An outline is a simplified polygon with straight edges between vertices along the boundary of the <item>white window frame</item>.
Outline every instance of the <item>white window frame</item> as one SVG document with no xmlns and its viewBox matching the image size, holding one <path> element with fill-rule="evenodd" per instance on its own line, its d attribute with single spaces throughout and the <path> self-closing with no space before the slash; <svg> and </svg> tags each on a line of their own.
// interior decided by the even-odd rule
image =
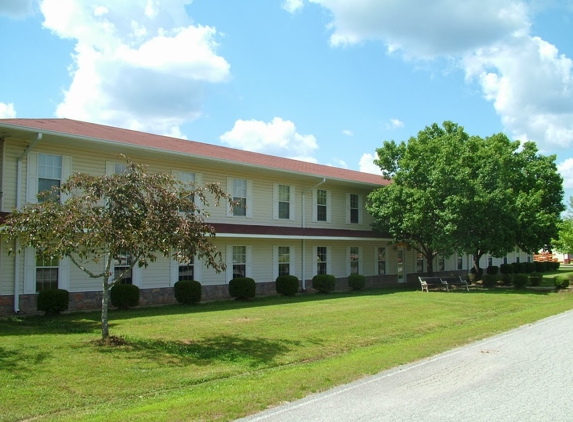
<svg viewBox="0 0 573 422">
<path fill-rule="evenodd" d="M 202 186 L 202 174 L 200 173 L 184 171 L 174 170 L 172 172 L 173 177 L 180 182 L 184 183 L 188 183 L 193 182 L 197 186 Z M 198 210 L 202 210 L 203 205 L 201 201 L 196 194 L 194 197 L 194 203 Z"/>
<path fill-rule="evenodd" d="M 323 261 L 318 261 L 318 247 L 322 247 L 326 248 L 326 274 L 331 274 L 331 247 L 327 246 L 314 246 L 313 249 L 313 271 L 312 275 L 314 276 L 318 274 L 318 263 L 321 262 L 325 262 Z"/>
<path fill-rule="evenodd" d="M 170 268 L 170 286 L 173 287 L 176 282 L 179 281 L 179 267 L 188 264 L 182 263 L 176 260 L 171 259 Z M 193 278 L 195 281 L 202 282 L 203 266 L 202 261 L 195 256 L 193 259 Z"/>
<path fill-rule="evenodd" d="M 374 248 L 375 263 L 374 274 L 379 275 L 384 275 L 388 274 L 388 248 L 385 246 L 378 246 Z M 384 258 L 386 258 L 382 261 L 380 259 L 380 255 L 379 250 L 381 249 L 385 250 L 384 251 Z M 381 274 L 379 270 L 380 266 L 380 262 L 385 262 L 384 263 L 384 272 L 382 273 Z"/>
<path fill-rule="evenodd" d="M 346 224 L 355 224 L 359 225 L 362 224 L 362 198 L 360 194 L 346 193 Z M 351 208 L 352 200 L 352 195 L 355 195 L 357 199 L 357 221 L 352 223 L 352 206 Z"/>
<path fill-rule="evenodd" d="M 324 189 L 313 189 L 313 207 L 312 220 L 313 222 L 330 223 L 331 221 L 331 191 Z M 318 195 L 318 191 L 326 191 L 326 221 L 322 220 L 318 220 L 318 211 L 317 209 L 318 205 L 317 201 Z"/>
<path fill-rule="evenodd" d="M 228 245 L 226 248 L 226 284 L 233 278 L 233 247 L 238 246 L 245 247 L 245 277 L 252 277 L 252 246 L 248 245 L 242 245 Z"/>
<path fill-rule="evenodd" d="M 295 247 L 290 245 L 282 245 L 278 246 L 273 246 L 273 281 L 279 276 L 279 265 L 283 263 L 289 263 L 289 275 L 296 275 L 296 271 L 294 259 L 295 257 Z M 288 262 L 281 262 L 280 260 L 281 256 L 280 251 L 281 253 L 281 248 L 288 248 Z"/>
<path fill-rule="evenodd" d="M 35 152 L 29 152 L 27 159 L 27 177 L 26 200 L 29 203 L 35 204 L 39 202 L 37 197 L 39 186 L 39 169 L 40 155 L 53 155 L 61 157 L 62 164 L 60 178 L 59 176 L 60 186 L 68 179 L 72 171 L 72 159 L 70 156 L 55 154 L 51 154 Z M 65 202 L 68 196 L 62 194 L 60 198 L 60 202 Z"/>
<path fill-rule="evenodd" d="M 295 186 L 278 183 L 273 183 L 273 219 L 278 220 L 295 220 Z M 280 218 L 280 187 L 285 186 L 289 188 L 289 218 Z"/>
<path fill-rule="evenodd" d="M 349 275 L 354 274 L 350 271 L 352 271 L 352 262 L 357 262 L 358 264 L 358 270 L 357 274 L 359 274 L 364 275 L 362 247 L 358 246 L 349 246 L 346 251 L 347 273 Z M 358 256 L 358 260 L 356 261 L 351 261 L 351 253 L 353 248 L 357 248 Z"/>
<path fill-rule="evenodd" d="M 24 249 L 24 294 L 36 294 L 36 278 L 37 262 L 36 249 L 29 247 Z M 58 288 L 61 289 L 70 290 L 70 258 L 66 257 L 60 259 L 58 265 Z"/>
<path fill-rule="evenodd" d="M 233 211 L 233 207 L 229 206 L 227 212 L 227 217 L 244 218 L 253 218 L 253 184 L 252 180 L 241 178 L 227 178 L 227 193 L 233 197 L 233 192 L 234 180 L 246 180 L 246 208 L 244 216 L 234 216 Z"/>
</svg>

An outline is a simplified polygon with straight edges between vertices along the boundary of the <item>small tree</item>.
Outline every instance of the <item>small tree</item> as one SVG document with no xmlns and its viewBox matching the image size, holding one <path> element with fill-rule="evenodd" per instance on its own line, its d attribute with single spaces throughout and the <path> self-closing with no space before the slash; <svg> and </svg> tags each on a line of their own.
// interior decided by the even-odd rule
<svg viewBox="0 0 573 422">
<path fill-rule="evenodd" d="M 107 340 L 109 336 L 108 319 L 109 293 L 112 286 L 118 283 L 136 265 L 143 267 L 156 260 L 158 255 L 172 258 L 180 262 L 188 262 L 195 256 L 220 273 L 225 267 L 220 254 L 210 240 L 215 236 L 215 229 L 203 220 L 208 214 L 203 207 L 209 205 L 205 193 L 213 195 L 215 206 L 222 200 L 233 205 L 227 194 L 215 183 L 207 184 L 203 187 L 179 182 L 169 173 L 146 174 L 145 166 L 136 164 L 124 157 L 127 163 L 126 170 L 120 174 L 97 176 L 75 172 L 61 187 L 38 195 L 48 199 L 36 204 L 28 204 L 8 216 L 3 232 L 9 241 L 20 239 L 22 248 L 32 247 L 43 256 L 55 259 L 67 257 L 79 268 L 93 278 L 101 278 L 103 290 L 102 309 L 102 340 Z M 114 274 L 112 267 L 114 260 L 127 253 L 132 257 L 130 266 L 120 274 Z M 93 268 L 103 268 L 103 272 Z"/>
</svg>

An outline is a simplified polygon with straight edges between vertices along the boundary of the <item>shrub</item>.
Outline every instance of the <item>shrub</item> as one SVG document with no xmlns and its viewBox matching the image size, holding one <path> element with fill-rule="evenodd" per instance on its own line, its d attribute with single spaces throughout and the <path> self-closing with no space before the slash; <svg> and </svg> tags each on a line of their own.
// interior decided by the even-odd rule
<svg viewBox="0 0 573 422">
<path fill-rule="evenodd" d="M 352 274 L 348 277 L 348 281 L 349 287 L 350 289 L 356 291 L 362 290 L 365 288 L 366 284 L 366 280 L 365 276 L 358 274 Z"/>
<path fill-rule="evenodd" d="M 532 286 L 540 286 L 542 282 L 543 278 L 543 275 L 539 273 L 535 272 L 529 274 L 529 284 Z"/>
<path fill-rule="evenodd" d="M 487 274 L 483 276 L 483 287 L 492 288 L 496 286 L 497 284 L 498 277 L 495 275 Z"/>
<path fill-rule="evenodd" d="M 527 286 L 529 281 L 529 277 L 527 274 L 523 273 L 513 274 L 513 284 L 516 289 L 523 289 Z"/>
<path fill-rule="evenodd" d="M 513 274 L 513 266 L 510 264 L 501 264 L 500 267 L 500 272 L 503 274 Z"/>
<path fill-rule="evenodd" d="M 191 305 L 199 303 L 201 301 L 202 291 L 202 286 L 200 282 L 193 280 L 179 280 L 174 285 L 174 292 L 175 298 L 178 303 L 182 304 Z"/>
<path fill-rule="evenodd" d="M 470 269 L 470 273 L 478 276 L 478 280 L 483 274 L 483 270 L 484 269 L 480 268 L 476 271 L 475 267 L 473 267 Z"/>
<path fill-rule="evenodd" d="M 237 277 L 229 281 L 229 294 L 237 300 L 250 300 L 254 299 L 256 291 L 256 284 L 253 278 L 247 277 Z"/>
<path fill-rule="evenodd" d="M 507 286 L 511 285 L 513 280 L 513 275 L 510 273 L 506 274 L 502 274 L 502 283 Z"/>
<path fill-rule="evenodd" d="M 316 290 L 320 293 L 328 293 L 334 291 L 336 279 L 333 275 L 324 274 L 320 274 L 313 277 L 312 282 L 312 288 Z"/>
<path fill-rule="evenodd" d="M 554 282 L 557 289 L 564 289 L 570 286 L 570 280 L 569 276 L 565 275 L 559 275 L 554 277 Z"/>
<path fill-rule="evenodd" d="M 525 267 L 525 263 L 521 262 L 515 262 L 511 264 L 513 267 L 513 273 L 516 274 L 521 274 L 526 272 Z"/>
<path fill-rule="evenodd" d="M 486 272 L 489 275 L 497 275 L 499 272 L 499 268 L 500 267 L 491 265 L 487 267 Z"/>
<path fill-rule="evenodd" d="M 292 275 L 283 275 L 276 278 L 276 292 L 281 295 L 288 296 L 295 296 L 299 289 L 299 280 L 296 276 Z"/>
<path fill-rule="evenodd" d="M 556 271 L 559 270 L 560 266 L 560 262 L 552 262 L 552 270 Z"/>
<path fill-rule="evenodd" d="M 110 297 L 112 305 L 120 309 L 128 309 L 139 305 L 140 291 L 139 287 L 132 284 L 115 284 L 110 291 Z"/>
<path fill-rule="evenodd" d="M 546 272 L 549 268 L 546 262 L 535 261 L 534 263 L 535 267 L 535 272 L 539 273 Z"/>
<path fill-rule="evenodd" d="M 525 264 L 524 262 L 525 268 L 525 272 L 528 273 L 534 273 L 535 271 L 535 267 L 536 267 L 534 262 L 526 262 Z"/>
<path fill-rule="evenodd" d="M 37 310 L 45 312 L 47 314 L 56 315 L 63 311 L 67 310 L 69 305 L 69 291 L 62 289 L 47 289 L 39 292 L 37 300 Z"/>
</svg>

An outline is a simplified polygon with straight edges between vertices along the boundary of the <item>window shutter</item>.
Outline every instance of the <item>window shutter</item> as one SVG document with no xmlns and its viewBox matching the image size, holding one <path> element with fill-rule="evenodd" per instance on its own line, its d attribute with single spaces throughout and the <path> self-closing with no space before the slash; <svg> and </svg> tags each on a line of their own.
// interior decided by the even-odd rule
<svg viewBox="0 0 573 422">
<path fill-rule="evenodd" d="M 27 162 L 27 178 L 26 197 L 26 201 L 33 204 L 37 203 L 38 185 L 38 154 L 34 152 L 28 153 Z"/>
<path fill-rule="evenodd" d="M 350 193 L 346 193 L 346 208 L 345 206 L 346 212 L 346 224 L 350 224 L 351 222 L 351 198 L 350 200 L 351 195 Z"/>
<path fill-rule="evenodd" d="M 290 207 L 289 212 L 290 220 L 295 220 L 295 215 L 296 205 L 295 207 L 296 201 L 295 188 L 294 186 L 290 186 Z"/>
<path fill-rule="evenodd" d="M 273 214 L 272 218 L 276 220 L 277 219 L 279 218 L 279 184 L 274 182 L 273 187 Z"/>
<path fill-rule="evenodd" d="M 311 249 L 313 253 L 311 262 L 312 266 L 312 271 L 311 273 L 313 277 L 317 275 L 317 266 L 318 268 L 317 261 L 318 252 L 317 248 L 319 248 L 315 246 Z"/>
<path fill-rule="evenodd" d="M 332 274 L 331 259 L 331 248 L 332 247 L 328 246 L 326 252 L 327 250 L 327 274 Z"/>
<path fill-rule="evenodd" d="M 252 218 L 253 216 L 253 184 L 252 180 L 247 180 L 247 188 L 246 209 L 246 217 L 248 218 Z"/>
<path fill-rule="evenodd" d="M 70 260 L 68 257 L 64 257 L 59 261 L 58 276 L 58 288 L 68 290 L 69 292 L 70 286 Z"/>
<path fill-rule="evenodd" d="M 170 262 L 170 281 L 169 285 L 172 287 L 178 281 L 179 271 L 179 263 L 176 259 L 171 259 Z"/>
<path fill-rule="evenodd" d="M 246 276 L 248 277 L 252 277 L 252 246 L 246 246 Z"/>
<path fill-rule="evenodd" d="M 278 246 L 273 246 L 272 249 L 272 273 L 273 281 L 277 279 L 278 275 L 278 266 L 279 262 L 278 255 Z"/>
<path fill-rule="evenodd" d="M 141 288 L 142 286 L 142 278 L 143 268 L 136 264 L 132 269 L 132 284 L 137 286 Z"/>
<path fill-rule="evenodd" d="M 233 277 L 233 246 L 231 245 L 227 245 L 226 248 L 226 255 L 225 259 L 226 267 L 226 278 L 225 283 L 227 284 Z"/>
<path fill-rule="evenodd" d="M 195 183 L 197 187 L 202 187 L 202 174 L 200 173 L 195 173 Z M 204 210 L 203 209 L 203 204 L 198 196 L 199 195 L 195 195 L 195 204 L 200 211 Z M 227 205 L 228 207 L 228 202 Z"/>
<path fill-rule="evenodd" d="M 196 257 L 194 259 L 194 280 L 199 281 L 202 285 L 202 276 L 203 262 Z"/>
<path fill-rule="evenodd" d="M 35 248 L 27 247 L 24 252 L 24 294 L 32 294 L 36 293 L 36 252 Z M 20 271 L 17 268 L 16 271 Z"/>
<path fill-rule="evenodd" d="M 349 275 L 351 274 L 351 270 L 350 257 L 351 256 L 350 251 L 350 247 L 346 247 L 346 274 Z"/>
<path fill-rule="evenodd" d="M 115 162 L 106 161 L 106 175 L 109 176 L 114 175 L 115 173 Z"/>
<path fill-rule="evenodd" d="M 296 267 L 295 258 L 296 256 L 295 251 L 295 247 L 293 246 L 289 246 L 289 274 L 292 275 L 296 275 Z"/>
<path fill-rule="evenodd" d="M 327 222 L 330 223 L 331 221 L 331 192 L 329 191 L 327 191 Z"/>
<path fill-rule="evenodd" d="M 233 194 L 233 179 L 231 178 L 227 178 L 227 193 L 231 198 L 232 200 Z M 232 217 L 233 215 L 233 207 L 227 204 L 227 215 L 228 217 Z M 227 281 L 231 279 L 229 277 Z"/>
<path fill-rule="evenodd" d="M 72 158 L 69 156 L 62 156 L 62 167 L 61 182 L 63 183 L 67 181 L 70 176 L 72 172 Z M 66 201 L 69 197 L 69 194 L 62 194 L 60 199 L 62 203 Z"/>
<path fill-rule="evenodd" d="M 317 222 L 317 190 L 315 189 L 313 190 L 312 207 L 312 220 L 313 222 Z"/>
</svg>

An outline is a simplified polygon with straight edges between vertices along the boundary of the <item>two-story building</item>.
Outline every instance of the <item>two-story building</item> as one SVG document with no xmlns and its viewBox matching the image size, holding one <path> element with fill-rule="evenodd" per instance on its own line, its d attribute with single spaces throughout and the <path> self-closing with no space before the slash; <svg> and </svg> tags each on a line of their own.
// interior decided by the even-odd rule
<svg viewBox="0 0 573 422">
<path fill-rule="evenodd" d="M 173 303 L 172 285 L 180 279 L 192 278 L 201 282 L 205 300 L 228 297 L 228 281 L 241 274 L 255 279 L 259 294 L 274 294 L 274 281 L 279 274 L 297 275 L 303 291 L 311 286 L 310 281 L 315 274 L 332 273 L 338 280 L 338 288 L 344 289 L 347 275 L 354 273 L 366 275 L 369 286 L 389 286 L 416 280 L 416 274 L 424 271 L 424 261 L 414 251 L 392 244 L 389 236 L 371 231 L 371 216 L 364 210 L 367 194 L 389 182 L 377 175 L 163 136 L 66 119 L 0 119 L 0 184 L 2 192 L 0 211 L 6 213 L 36 200 L 37 193 L 55 184 L 63 183 L 74 171 L 100 175 L 121 171 L 125 164 L 118 155 L 123 154 L 135 162 L 147 165 L 150 172 L 171 172 L 177 179 L 199 183 L 219 182 L 235 200 L 243 203 L 246 207 L 212 207 L 207 221 L 215 227 L 217 233 L 214 244 L 223 255 L 227 268 L 225 273 L 217 273 L 197 260 L 184 265 L 168 259 L 160 259 L 144 269 L 134 267 L 128 281 L 140 287 L 143 304 Z M 0 246 L 0 313 L 34 312 L 37 293 L 43 289 L 57 287 L 68 290 L 71 295 L 70 310 L 98 308 L 101 302 L 101 280 L 90 278 L 66 259 L 55 262 L 38 262 L 34 250 L 27 249 L 21 254 L 7 254 L 13 246 L 1 241 Z M 462 270 L 468 268 L 471 261 L 465 255 L 438 259 L 438 270 Z M 129 256 L 115 264 L 119 272 L 129 261 Z"/>
</svg>

